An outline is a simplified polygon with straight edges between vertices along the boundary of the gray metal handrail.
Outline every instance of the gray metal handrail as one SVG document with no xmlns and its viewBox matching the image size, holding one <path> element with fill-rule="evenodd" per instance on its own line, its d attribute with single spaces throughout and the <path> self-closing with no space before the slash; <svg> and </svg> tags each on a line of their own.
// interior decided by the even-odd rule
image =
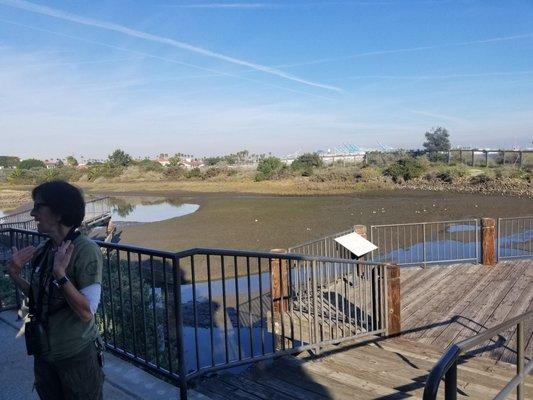
<svg viewBox="0 0 533 400">
<path fill-rule="evenodd" d="M 528 257 L 533 256 L 533 216 L 498 218 L 497 229 L 497 238 L 496 251 L 498 260 L 505 259 Z"/>
<path fill-rule="evenodd" d="M 101 197 L 93 199 L 87 201 L 85 207 L 85 216 L 81 227 L 86 228 L 96 224 L 98 222 L 106 222 L 111 216 L 111 209 L 108 201 L 109 197 Z M 0 229 L 4 228 L 16 228 L 27 229 L 37 231 L 37 226 L 35 221 L 31 215 L 31 210 L 29 209 L 12 214 L 0 218 Z"/>
<path fill-rule="evenodd" d="M 469 261 L 478 262 L 480 255 L 480 227 L 478 219 L 467 219 L 463 220 L 456 220 L 377 225 L 370 226 L 370 241 L 379 248 L 372 252 L 371 256 L 373 260 L 385 262 L 393 262 L 401 266 L 416 265 L 422 265 L 463 261 Z"/>
<path fill-rule="evenodd" d="M 455 400 L 457 397 L 457 368 L 459 357 L 466 351 L 478 345 L 508 329 L 517 326 L 517 373 L 498 394 L 494 399 L 500 400 L 506 398 L 516 387 L 518 400 L 524 400 L 524 393 L 523 382 L 525 378 L 533 369 L 533 360 L 530 360 L 527 365 L 524 365 L 524 348 L 525 344 L 524 331 L 524 323 L 526 319 L 533 317 L 533 310 L 515 317 L 485 331 L 451 346 L 447 352 L 442 356 L 430 373 L 424 389 L 423 400 L 432 400 L 436 399 L 440 382 L 444 377 L 445 383 L 445 400 Z"/>
<path fill-rule="evenodd" d="M 103 251 L 104 271 L 102 279 L 102 299 L 97 317 L 107 349 L 177 383 L 180 388 L 181 400 L 186 399 L 188 382 L 207 373 L 308 350 L 319 352 L 322 347 L 364 337 L 388 333 L 388 264 L 312 255 L 225 249 L 197 248 L 174 252 L 100 241 L 94 241 Z M 11 246 L 37 245 L 47 237 L 37 232 L 15 228 L 5 229 L 0 228 L 0 254 L 5 261 L 9 257 Z M 0 311 L 21 306 L 20 292 L 14 288 L 10 300 Z"/>
</svg>

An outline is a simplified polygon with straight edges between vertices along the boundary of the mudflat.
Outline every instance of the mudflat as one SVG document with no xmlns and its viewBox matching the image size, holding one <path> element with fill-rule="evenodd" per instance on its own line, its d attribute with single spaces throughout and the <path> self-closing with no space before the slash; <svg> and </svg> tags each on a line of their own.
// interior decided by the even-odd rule
<svg viewBox="0 0 533 400">
<path fill-rule="evenodd" d="M 497 218 L 533 215 L 533 201 L 524 198 L 474 194 L 420 191 L 385 190 L 385 191 L 329 196 L 284 196 L 219 193 L 198 194 L 184 193 L 165 194 L 173 202 L 195 203 L 200 205 L 200 209 L 195 213 L 163 221 L 124 227 L 119 242 L 167 250 L 176 251 L 194 247 L 207 247 L 262 250 L 288 247 L 347 229 L 356 224 L 372 225 L 432 221 L 440 221 L 487 217 Z"/>
</svg>

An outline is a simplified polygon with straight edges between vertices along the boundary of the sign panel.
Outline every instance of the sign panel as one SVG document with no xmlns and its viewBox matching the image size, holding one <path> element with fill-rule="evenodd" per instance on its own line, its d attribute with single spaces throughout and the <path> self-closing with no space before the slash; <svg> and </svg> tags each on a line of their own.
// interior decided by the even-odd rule
<svg viewBox="0 0 533 400">
<path fill-rule="evenodd" d="M 357 233 L 354 232 L 334 239 L 335 241 L 347 249 L 358 257 L 360 257 L 378 248 L 378 247 Z"/>
</svg>

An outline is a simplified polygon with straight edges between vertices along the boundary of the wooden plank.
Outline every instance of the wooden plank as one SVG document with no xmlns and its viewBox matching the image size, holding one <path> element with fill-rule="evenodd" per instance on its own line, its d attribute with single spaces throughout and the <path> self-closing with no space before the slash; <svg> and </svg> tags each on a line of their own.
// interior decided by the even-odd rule
<svg viewBox="0 0 533 400">
<path fill-rule="evenodd" d="M 515 283 L 506 296 L 494 311 L 484 324 L 489 328 L 503 322 L 526 311 L 531 304 L 533 299 L 533 291 L 531 275 L 532 270 L 527 270 L 515 276 Z M 514 328 L 512 332 L 508 332 L 506 336 L 508 338 L 506 347 L 508 347 L 512 350 L 516 348 L 516 334 Z M 502 359 L 502 354 L 506 348 L 498 348 L 485 355 L 498 359 Z M 503 360 L 507 362 L 515 362 L 514 355 L 510 357 L 505 357 Z M 533 320 L 526 321 L 526 330 L 533 325 Z M 514 268 L 523 271 L 523 266 Z M 513 352 L 509 351 L 509 356 Z"/>
<path fill-rule="evenodd" d="M 473 336 L 478 333 L 490 327 L 486 323 L 490 317 L 509 293 L 516 282 L 517 277 L 523 274 L 519 268 L 509 268 L 505 271 L 499 271 L 504 279 L 493 280 L 487 290 L 478 297 L 476 302 L 472 303 L 465 313 L 478 323 L 471 324 L 459 330 L 452 342 L 457 342 Z"/>
<path fill-rule="evenodd" d="M 511 332 L 508 336 L 509 339 L 504 349 L 495 349 L 493 356 L 499 361 L 511 363 L 516 363 L 516 355 L 517 341 L 516 328 L 513 328 Z M 514 308 L 511 312 L 512 316 L 520 315 L 524 312 L 533 310 L 533 290 L 531 290 L 531 284 L 525 288 L 523 296 L 520 301 L 514 304 Z M 532 355 L 532 347 L 528 342 L 533 330 L 533 320 L 526 321 L 524 329 L 525 337 L 525 356 L 531 359 Z"/>
<path fill-rule="evenodd" d="M 267 386 L 265 386 L 247 377 L 242 374 L 238 375 L 228 374 L 223 374 L 218 377 L 218 379 L 232 386 L 240 388 L 244 391 L 251 393 L 262 399 L 269 400 L 269 399 L 276 400 L 290 400 L 294 398 L 289 396 L 288 396 L 273 389 Z"/>
<path fill-rule="evenodd" d="M 427 268 L 415 267 L 404 267 L 402 270 L 402 293 L 406 294 L 410 292 L 423 277 L 423 276 L 432 272 L 432 269 Z"/>
<path fill-rule="evenodd" d="M 403 345 L 399 347 L 397 346 L 387 347 L 386 351 L 370 346 L 366 346 L 360 350 L 359 355 L 360 365 L 364 362 L 375 367 L 377 372 L 384 366 L 391 365 L 390 373 L 399 375 L 413 373 L 427 372 L 432 369 L 440 357 L 434 354 L 429 355 L 419 346 L 415 345 L 410 349 Z M 474 382 L 474 383 L 494 389 L 501 389 L 515 374 L 514 369 L 509 369 L 497 367 L 494 362 L 488 365 L 480 358 L 476 357 L 464 361 L 459 367 L 458 381 L 464 383 Z M 530 389 L 533 390 L 533 385 L 530 385 Z"/>
<path fill-rule="evenodd" d="M 415 360 L 422 368 L 410 366 L 408 362 L 402 362 L 402 357 L 395 357 L 394 353 L 377 349 L 372 353 L 370 345 L 358 350 L 359 357 L 340 355 L 333 357 L 326 365 L 333 370 L 338 371 L 343 367 L 345 372 L 361 379 L 367 379 L 386 388 L 390 388 L 411 396 L 422 396 L 428 372 L 434 365 L 429 361 Z M 501 381 L 499 386 L 494 384 L 492 377 L 485 377 L 461 371 L 458 381 L 458 386 L 461 391 L 470 398 L 478 398 L 483 399 L 494 397 L 505 383 Z"/>
<path fill-rule="evenodd" d="M 459 284 L 455 284 L 452 280 L 453 275 L 448 275 L 448 279 L 443 279 L 442 285 L 432 288 L 424 287 L 425 291 L 425 295 L 421 299 L 422 303 L 413 303 L 414 312 L 410 316 L 405 318 L 405 326 L 411 328 L 431 324 L 438 321 L 443 321 L 442 317 L 457 301 L 459 297 L 459 293 L 464 293 L 464 289 L 471 285 L 470 280 L 466 279 L 459 280 Z M 415 338 L 420 336 L 425 332 L 421 332 L 410 336 L 410 338 Z M 456 271 L 458 275 L 464 276 L 462 269 Z"/>
<path fill-rule="evenodd" d="M 461 322 L 465 324 L 466 318 L 475 318 L 478 312 L 476 305 L 482 295 L 492 297 L 494 289 L 501 283 L 494 279 L 499 276 L 499 271 L 494 267 L 484 276 L 476 282 L 473 282 L 474 286 L 470 292 L 461 298 L 453 308 L 449 311 L 448 315 L 453 316 L 458 315 L 462 317 Z M 444 329 L 436 329 L 436 336 L 430 335 L 430 340 L 431 344 L 444 348 L 448 347 L 454 340 L 461 328 L 454 324 L 453 326 L 449 326 Z M 489 302 L 485 297 L 482 301 Z M 506 274 L 511 273 L 507 269 Z M 503 278 L 505 279 L 506 275 Z"/>
<path fill-rule="evenodd" d="M 463 310 L 468 302 L 484 289 L 484 286 L 490 282 L 490 275 L 485 274 L 478 279 L 472 279 L 472 277 L 477 278 L 475 273 L 467 273 L 461 280 L 458 286 L 453 281 L 449 280 L 445 299 L 435 299 L 435 296 L 428 298 L 424 308 L 417 315 L 417 320 L 412 320 L 407 322 L 407 326 L 430 326 L 438 321 L 444 322 L 448 321 L 452 322 L 452 318 L 456 318 L 457 314 L 456 309 Z M 407 336 L 409 339 L 418 340 L 422 337 L 435 337 L 445 330 L 450 328 L 450 323 L 433 326 L 433 329 L 421 330 Z M 432 293 L 431 288 L 426 288 L 427 292 Z M 439 347 L 444 348 L 447 346 L 440 346 Z M 468 292 L 467 288 L 471 288 Z"/>
<path fill-rule="evenodd" d="M 431 299 L 433 294 L 439 294 L 441 290 L 449 285 L 449 277 L 453 276 L 462 275 L 462 271 L 468 267 L 448 267 L 435 276 L 438 280 L 434 282 L 432 281 L 422 282 L 417 290 L 413 292 L 413 297 L 402 295 L 402 301 L 404 305 L 402 315 L 405 323 L 418 311 L 421 309 L 420 305 L 425 305 Z M 431 291 L 426 289 L 431 288 Z"/>
<path fill-rule="evenodd" d="M 208 393 L 217 394 L 225 398 L 235 400 L 233 399 L 244 400 L 257 400 L 261 398 L 245 391 L 238 387 L 233 386 L 226 383 L 219 379 L 207 379 L 202 383 L 201 389 L 208 392 L 203 394 L 210 396 Z"/>
<path fill-rule="evenodd" d="M 449 273 L 453 273 L 455 269 L 453 266 L 441 267 L 436 266 L 428 268 L 434 272 L 425 277 L 421 277 L 420 281 L 417 284 L 413 289 L 407 292 L 402 292 L 402 301 L 406 304 L 410 304 L 422 294 L 426 293 L 425 288 L 430 287 L 438 282 L 442 280 L 442 277 Z"/>
</svg>

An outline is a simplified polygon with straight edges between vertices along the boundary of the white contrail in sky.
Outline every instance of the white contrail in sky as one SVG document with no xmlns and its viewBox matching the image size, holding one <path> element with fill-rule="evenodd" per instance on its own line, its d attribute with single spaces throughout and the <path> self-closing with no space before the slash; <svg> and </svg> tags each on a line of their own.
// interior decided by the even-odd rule
<svg viewBox="0 0 533 400">
<path fill-rule="evenodd" d="M 7 20 L 0 18 L 0 22 L 2 22 L 21 27 L 67 38 L 120 51 L 125 52 L 139 56 L 171 63 L 203 71 L 212 73 L 212 76 L 224 76 L 264 85 L 292 92 L 326 100 L 334 100 L 333 98 L 305 91 L 286 87 L 235 74 L 216 70 L 209 68 L 169 58 L 118 46 L 89 39 L 79 37 L 29 25 Z"/>
<path fill-rule="evenodd" d="M 85 17 L 49 7 L 39 5 L 23 0 L 0 0 L 0 4 L 31 12 L 56 18 L 63 20 L 116 32 L 129 36 L 167 45 L 231 63 L 244 66 L 255 70 L 310 86 L 339 92 L 343 91 L 340 88 L 310 81 L 294 76 L 277 69 L 239 59 L 206 49 L 183 42 L 133 29 L 117 24 Z"/>
<path fill-rule="evenodd" d="M 494 72 L 470 73 L 465 73 L 441 75 L 422 75 L 418 76 L 414 75 L 363 75 L 350 77 L 347 79 L 367 79 L 371 78 L 375 79 L 394 80 L 440 80 L 455 79 L 466 78 L 489 77 L 503 77 L 508 76 L 512 77 L 526 75 L 533 75 L 533 70 L 524 70 L 522 71 Z"/>
<path fill-rule="evenodd" d="M 478 40 L 451 43 L 438 45 L 422 46 L 407 48 L 371 51 L 340 57 L 319 59 L 306 62 L 281 65 L 276 66 L 279 68 L 285 68 L 319 64 L 353 59 L 365 57 L 401 53 L 413 52 L 450 47 L 455 47 L 490 43 L 522 39 L 533 38 L 533 33 L 526 33 L 524 34 Z"/>
<path fill-rule="evenodd" d="M 299 3 L 262 3 L 258 2 L 242 3 L 226 2 L 228 3 L 208 3 L 186 4 L 166 4 L 162 6 L 176 8 L 205 9 L 268 9 L 322 7 L 335 6 L 380 6 L 399 5 L 399 1 L 334 1 L 312 2 L 307 1 Z M 404 0 L 402 4 L 438 5 L 449 2 L 451 0 L 431 1 L 433 0 L 412 1 L 408 2 Z"/>
<path fill-rule="evenodd" d="M 175 8 L 187 8 L 210 9 L 255 9 L 276 8 L 280 8 L 281 5 L 276 4 L 260 3 L 205 3 L 203 4 L 184 4 L 166 5 L 164 6 Z"/>
<path fill-rule="evenodd" d="M 405 110 L 414 114 L 430 117 L 430 118 L 446 120 L 462 124 L 467 123 L 468 121 L 464 119 L 446 115 L 443 114 L 430 112 L 422 110 L 411 109 L 407 109 Z"/>
</svg>

